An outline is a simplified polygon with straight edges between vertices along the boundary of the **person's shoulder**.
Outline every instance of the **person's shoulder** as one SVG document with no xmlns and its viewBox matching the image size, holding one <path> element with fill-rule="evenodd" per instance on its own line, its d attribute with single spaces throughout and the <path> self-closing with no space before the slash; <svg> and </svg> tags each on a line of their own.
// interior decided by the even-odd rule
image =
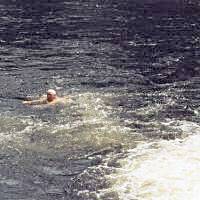
<svg viewBox="0 0 200 200">
<path fill-rule="evenodd" d="M 56 103 L 60 104 L 58 103 L 62 104 L 66 104 L 66 103 L 70 102 L 70 98 L 68 97 L 58 97 L 55 101 L 55 103 Z"/>
</svg>

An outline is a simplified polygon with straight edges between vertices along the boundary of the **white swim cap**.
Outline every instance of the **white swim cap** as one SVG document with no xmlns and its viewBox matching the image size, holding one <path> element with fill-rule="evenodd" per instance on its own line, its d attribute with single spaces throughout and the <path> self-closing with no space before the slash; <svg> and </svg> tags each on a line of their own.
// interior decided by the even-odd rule
<svg viewBox="0 0 200 200">
<path fill-rule="evenodd" d="M 49 94 L 56 95 L 56 91 L 52 89 L 50 89 L 46 92 Z"/>
</svg>

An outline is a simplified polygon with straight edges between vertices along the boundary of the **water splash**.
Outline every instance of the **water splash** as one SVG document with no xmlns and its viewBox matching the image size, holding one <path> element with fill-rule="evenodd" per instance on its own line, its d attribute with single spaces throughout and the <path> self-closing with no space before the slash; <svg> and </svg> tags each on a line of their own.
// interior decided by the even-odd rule
<svg viewBox="0 0 200 200">
<path fill-rule="evenodd" d="M 154 142 L 140 144 L 134 149 L 129 151 L 127 158 L 121 160 L 121 164 L 122 168 L 118 169 L 116 174 L 110 176 L 112 187 L 110 188 L 108 193 L 114 192 L 118 194 L 119 199 L 164 199 L 196 199 L 199 194 L 200 184 L 198 175 L 200 171 L 199 146 L 200 138 L 199 134 L 200 128 L 197 124 L 185 121 L 179 122 L 183 132 L 191 135 L 183 139 L 178 139 L 171 141 L 161 140 Z"/>
</svg>

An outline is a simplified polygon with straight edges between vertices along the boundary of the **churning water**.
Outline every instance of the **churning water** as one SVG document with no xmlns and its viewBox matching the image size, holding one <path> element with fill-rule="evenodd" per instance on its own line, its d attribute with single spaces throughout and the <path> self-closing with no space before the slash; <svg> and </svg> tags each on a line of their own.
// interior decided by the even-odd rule
<svg viewBox="0 0 200 200">
<path fill-rule="evenodd" d="M 192 199 L 198 199 L 200 186 L 199 177 L 200 164 L 199 153 L 199 146 L 200 138 L 198 134 L 200 130 L 200 127 L 195 124 L 191 124 L 188 122 L 179 122 L 183 131 L 189 133 L 196 134 L 183 139 L 177 139 L 173 141 L 157 141 L 146 143 L 142 143 L 134 149 L 128 151 L 128 156 L 124 159 L 120 161 L 122 167 L 118 169 L 115 175 L 110 176 L 112 183 L 112 187 L 105 192 L 109 194 L 116 191 L 120 199 Z"/>
<path fill-rule="evenodd" d="M 199 106 L 200 94 L 200 48 L 199 5 L 198 1 L 146 0 L 135 1 L 127 0 L 110 1 L 90 0 L 83 1 L 45 0 L 41 1 L 23 0 L 0 0 L 0 7 L 0 158 L 0 200 L 41 200 L 99 199 L 104 200 L 131 199 L 198 199 L 200 188 L 200 179 L 198 175 L 200 171 L 199 147 L 200 139 L 200 110 Z M 67 105 L 36 107 L 29 107 L 22 104 L 22 100 L 28 97 L 37 98 L 50 88 L 56 89 L 60 95 L 70 96 L 71 100 Z"/>
</svg>

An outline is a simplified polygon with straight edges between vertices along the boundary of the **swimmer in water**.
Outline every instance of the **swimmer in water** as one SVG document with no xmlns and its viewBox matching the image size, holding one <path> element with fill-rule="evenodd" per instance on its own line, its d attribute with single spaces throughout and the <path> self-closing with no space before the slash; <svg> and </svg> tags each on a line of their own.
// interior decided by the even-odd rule
<svg viewBox="0 0 200 200">
<path fill-rule="evenodd" d="M 47 95 L 41 97 L 40 99 L 36 100 L 23 101 L 23 104 L 28 105 L 42 105 L 46 104 L 51 105 L 59 104 L 63 104 L 67 103 L 68 98 L 66 97 L 58 97 L 56 91 L 52 89 L 50 89 L 47 91 Z"/>
</svg>

